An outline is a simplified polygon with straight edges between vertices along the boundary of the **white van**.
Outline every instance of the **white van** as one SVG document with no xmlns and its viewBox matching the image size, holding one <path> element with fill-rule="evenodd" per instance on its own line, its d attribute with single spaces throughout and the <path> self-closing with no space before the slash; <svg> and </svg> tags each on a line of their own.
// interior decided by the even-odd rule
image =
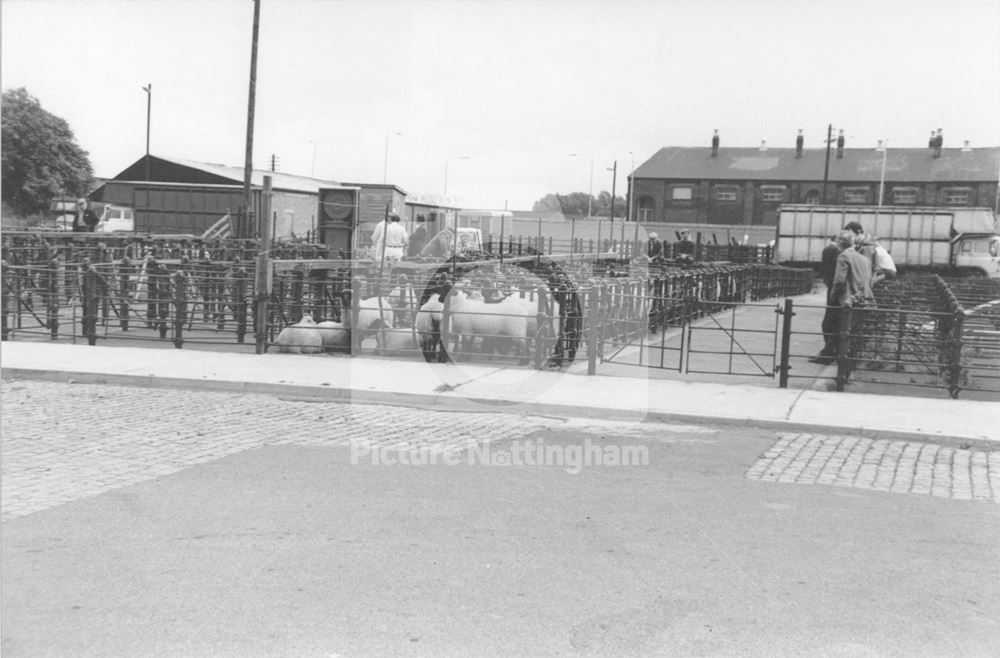
<svg viewBox="0 0 1000 658">
<path fill-rule="evenodd" d="M 134 232 L 135 228 L 134 213 L 133 209 L 128 207 L 108 204 L 104 206 L 101 214 L 99 223 L 95 228 L 95 232 Z"/>
</svg>

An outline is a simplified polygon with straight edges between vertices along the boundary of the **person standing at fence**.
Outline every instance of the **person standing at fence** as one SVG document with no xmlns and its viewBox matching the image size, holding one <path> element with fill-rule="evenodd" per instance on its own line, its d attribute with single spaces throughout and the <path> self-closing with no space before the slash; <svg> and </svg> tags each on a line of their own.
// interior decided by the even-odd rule
<svg viewBox="0 0 1000 658">
<path fill-rule="evenodd" d="M 676 246 L 676 256 L 678 260 L 687 263 L 691 263 L 695 261 L 696 244 L 690 239 L 690 234 L 688 230 L 680 230 L 680 239 Z"/>
<path fill-rule="evenodd" d="M 408 244 L 407 256 L 412 257 L 419 256 L 424 247 L 427 243 L 429 238 L 424 216 L 420 215 L 416 219 L 417 225 L 413 231 Z"/>
<path fill-rule="evenodd" d="M 821 275 L 826 288 L 826 307 L 821 325 L 824 341 L 824 345 L 818 356 L 808 360 L 815 363 L 830 364 L 836 358 L 838 351 L 839 304 L 835 300 L 833 293 L 837 262 L 841 249 L 834 235 L 821 253 Z"/>
<path fill-rule="evenodd" d="M 838 324 L 841 334 L 846 332 L 849 336 L 849 357 L 855 354 L 862 338 L 860 332 L 864 325 L 864 308 L 874 306 L 874 297 L 871 286 L 872 275 L 870 261 L 855 249 L 855 236 L 849 231 L 842 231 L 836 239 L 841 251 L 837 257 L 833 287 L 833 297 L 842 309 L 851 308 L 850 312 L 841 311 Z"/>
<path fill-rule="evenodd" d="M 151 257 L 147 260 L 146 269 L 148 297 L 147 306 L 147 326 L 156 329 L 159 333 L 161 338 L 165 338 L 167 333 L 167 319 L 169 314 L 170 294 L 170 281 L 168 271 L 155 258 Z"/>
<path fill-rule="evenodd" d="M 99 220 L 95 212 L 89 208 L 89 201 L 85 198 L 80 198 L 77 202 L 77 211 L 74 216 L 73 225 L 73 232 L 94 232 Z"/>
<path fill-rule="evenodd" d="M 648 235 L 648 239 L 646 245 L 646 258 L 648 263 L 657 262 L 663 259 L 663 246 L 658 238 L 658 234 L 655 232 L 650 232 Z"/>
<path fill-rule="evenodd" d="M 87 339 L 89 345 L 96 345 L 97 335 L 96 329 L 98 320 L 98 314 L 101 301 L 105 296 L 107 291 L 107 285 L 105 279 L 99 274 L 89 258 L 84 258 L 81 266 L 80 289 L 80 295 L 82 306 L 82 333 Z"/>
<path fill-rule="evenodd" d="M 385 235 L 384 258 L 386 262 L 399 262 L 404 255 L 408 240 L 408 236 L 405 229 L 401 224 L 399 215 L 391 215 L 390 222 L 385 229 Z M 376 259 L 382 258 L 383 255 L 381 250 L 375 254 Z"/>
</svg>

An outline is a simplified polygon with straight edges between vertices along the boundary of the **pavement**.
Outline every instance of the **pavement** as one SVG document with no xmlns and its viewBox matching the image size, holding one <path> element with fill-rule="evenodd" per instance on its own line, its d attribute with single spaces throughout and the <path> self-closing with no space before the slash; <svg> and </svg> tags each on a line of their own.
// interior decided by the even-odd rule
<svg viewBox="0 0 1000 658">
<path fill-rule="evenodd" d="M 1000 402 L 925 398 L 777 388 L 773 381 L 768 386 L 619 377 L 469 364 L 439 364 L 361 356 L 222 353 L 210 351 L 93 346 L 35 342 L 4 342 L 2 348 L 2 377 L 166 388 L 274 394 L 306 400 L 372 403 L 443 410 L 495 412 L 652 422 L 696 422 L 748 426 L 769 429 L 846 433 L 863 437 L 931 440 L 994 447 L 999 440 Z"/>
</svg>

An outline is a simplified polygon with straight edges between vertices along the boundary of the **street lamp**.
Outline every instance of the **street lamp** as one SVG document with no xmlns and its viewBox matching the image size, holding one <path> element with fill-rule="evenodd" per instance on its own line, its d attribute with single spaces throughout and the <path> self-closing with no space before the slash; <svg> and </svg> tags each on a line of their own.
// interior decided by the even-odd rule
<svg viewBox="0 0 1000 658">
<path fill-rule="evenodd" d="M 883 140 L 879 140 L 876 151 L 881 151 L 883 155 L 882 160 L 879 188 L 879 196 L 878 204 L 879 208 L 883 205 L 885 176 L 887 155 L 887 150 L 888 139 Z"/>
<path fill-rule="evenodd" d="M 147 86 L 141 87 L 147 94 L 147 109 L 146 144 L 146 161 L 145 168 L 146 180 L 150 181 L 150 165 L 149 161 L 150 151 L 150 136 L 151 114 L 151 90 L 152 86 L 150 82 Z"/>
<path fill-rule="evenodd" d="M 447 197 L 448 177 L 448 163 L 452 160 L 465 160 L 470 159 L 470 156 L 454 156 L 452 157 L 446 158 L 445 162 L 444 179 L 444 194 L 443 196 Z"/>
<path fill-rule="evenodd" d="M 389 156 L 389 144 L 390 136 L 394 134 L 402 136 L 404 133 L 397 131 L 386 133 L 385 144 L 384 169 L 383 184 L 387 183 L 388 158 Z"/>
<path fill-rule="evenodd" d="M 592 154 L 576 153 L 570 153 L 569 156 L 574 157 L 590 157 L 590 179 L 588 195 L 588 211 L 587 218 L 589 219 L 592 215 L 592 201 L 593 197 L 592 193 L 593 189 L 593 172 L 594 158 Z"/>
</svg>

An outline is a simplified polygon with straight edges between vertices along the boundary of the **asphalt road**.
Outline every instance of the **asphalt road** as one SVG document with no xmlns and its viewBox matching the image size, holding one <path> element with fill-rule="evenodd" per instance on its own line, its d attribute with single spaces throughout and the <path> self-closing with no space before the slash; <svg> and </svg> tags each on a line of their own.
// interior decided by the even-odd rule
<svg viewBox="0 0 1000 658">
<path fill-rule="evenodd" d="M 3 381 L 2 653 L 6 656 L 75 655 L 150 656 L 585 655 L 683 655 L 986 656 L 1000 653 L 1000 453 L 914 443 L 715 427 L 624 423 L 303 402 L 261 396 L 19 381 Z"/>
</svg>

